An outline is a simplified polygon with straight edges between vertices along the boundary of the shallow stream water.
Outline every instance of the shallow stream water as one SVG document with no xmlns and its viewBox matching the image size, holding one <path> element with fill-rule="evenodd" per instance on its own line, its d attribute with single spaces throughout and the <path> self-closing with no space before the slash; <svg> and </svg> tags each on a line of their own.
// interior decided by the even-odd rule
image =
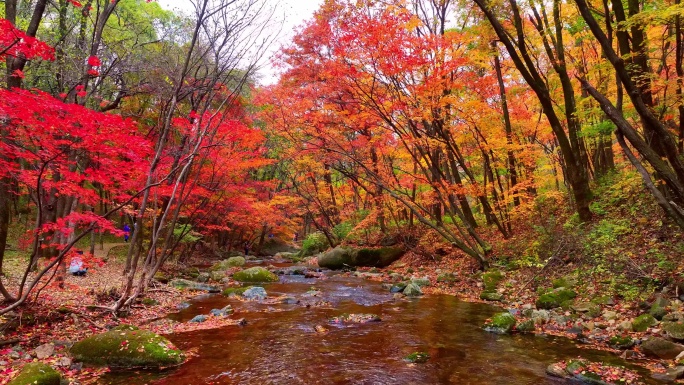
<svg viewBox="0 0 684 385">
<path fill-rule="evenodd" d="M 236 326 L 171 335 L 169 339 L 182 349 L 196 348 L 199 354 L 181 367 L 161 373 L 127 372 L 109 374 L 101 380 L 100 384 L 123 385 L 154 384 L 391 384 L 534 385 L 570 383 L 545 375 L 545 368 L 551 363 L 580 356 L 592 360 L 625 365 L 623 361 L 610 353 L 579 348 L 569 339 L 528 335 L 497 335 L 481 330 L 483 321 L 502 309 L 486 304 L 468 303 L 447 295 L 429 295 L 409 300 L 397 300 L 379 283 L 332 273 L 327 279 L 308 279 L 301 276 L 281 276 L 280 282 L 264 285 L 270 297 L 285 294 L 301 300 L 299 304 L 266 304 L 255 302 L 243 302 L 218 295 L 203 296 L 193 301 L 190 307 L 169 317 L 184 323 L 198 314 L 208 314 L 210 310 L 231 304 L 235 310 L 234 318 L 246 318 L 246 326 Z M 340 325 L 330 324 L 327 320 L 344 313 L 373 313 L 379 315 L 383 321 L 363 324 Z M 429 352 L 430 358 L 425 364 L 410 364 L 403 358 L 416 351 Z M 331 307 L 304 306 L 315 301 L 328 301 Z M 311 297 L 306 294 L 313 286 L 320 291 L 320 297 Z M 322 325 L 329 329 L 327 333 L 316 333 L 315 325 Z"/>
</svg>

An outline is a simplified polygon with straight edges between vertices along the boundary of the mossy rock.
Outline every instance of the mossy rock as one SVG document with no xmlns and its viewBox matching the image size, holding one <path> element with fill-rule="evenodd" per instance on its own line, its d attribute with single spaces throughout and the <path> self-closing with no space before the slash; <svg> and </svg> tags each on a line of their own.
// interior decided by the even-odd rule
<svg viewBox="0 0 684 385">
<path fill-rule="evenodd" d="M 634 331 L 639 332 L 644 332 L 650 327 L 656 325 L 658 321 L 650 314 L 642 314 L 634 319 L 632 322 L 632 327 Z"/>
<path fill-rule="evenodd" d="M 651 306 L 649 312 L 654 318 L 658 320 L 662 320 L 667 313 L 666 307 L 670 305 L 670 301 L 663 297 L 664 296 L 659 295 L 654 301 Z"/>
<path fill-rule="evenodd" d="M 483 283 L 484 285 L 485 291 L 491 292 L 495 291 L 500 281 L 504 279 L 504 274 L 498 270 L 491 270 L 486 272 L 482 276 Z"/>
<path fill-rule="evenodd" d="M 562 277 L 552 281 L 552 286 L 554 289 L 561 288 L 573 288 L 576 284 L 576 283 L 575 279 L 568 277 Z"/>
<path fill-rule="evenodd" d="M 226 270 L 233 267 L 241 267 L 245 265 L 246 261 L 244 257 L 240 256 L 235 256 L 216 263 L 210 268 L 210 271 L 217 271 Z"/>
<path fill-rule="evenodd" d="M 161 283 L 165 284 L 169 282 L 169 278 L 167 275 L 162 272 L 158 272 L 154 275 L 153 279 Z"/>
<path fill-rule="evenodd" d="M 437 276 L 436 281 L 438 282 L 449 283 L 454 282 L 456 281 L 456 277 L 454 273 L 448 272 L 450 273 L 442 273 Z"/>
<path fill-rule="evenodd" d="M 566 287 L 562 287 L 553 290 L 545 294 L 542 294 L 536 302 L 537 308 L 544 309 L 551 309 L 564 306 L 568 308 L 572 305 L 572 301 L 576 296 L 576 292 L 570 289 L 564 288 Z"/>
<path fill-rule="evenodd" d="M 480 299 L 490 301 L 501 301 L 503 298 L 503 294 L 501 294 L 497 292 L 489 292 L 485 291 L 480 294 Z"/>
<path fill-rule="evenodd" d="M 430 357 L 428 353 L 424 352 L 414 352 L 405 357 L 405 360 L 412 363 L 424 363 L 428 361 Z"/>
<path fill-rule="evenodd" d="M 185 357 L 182 351 L 175 348 L 167 339 L 149 331 L 132 329 L 128 325 L 124 330 L 118 329 L 92 336 L 78 342 L 71 347 L 70 352 L 76 361 L 94 365 L 107 366 L 114 368 L 161 368 L 179 365 L 184 361 Z"/>
<path fill-rule="evenodd" d="M 226 277 L 226 272 L 223 270 L 221 270 L 211 271 L 210 276 L 211 280 L 216 281 L 214 282 L 219 282 L 224 278 Z"/>
<path fill-rule="evenodd" d="M 684 340 L 684 323 L 678 322 L 662 322 L 662 329 L 666 332 L 668 337 L 677 340 Z"/>
<path fill-rule="evenodd" d="M 651 357 L 655 357 L 663 359 L 675 359 L 684 349 L 684 345 L 679 344 L 657 337 L 651 337 L 642 343 L 640 346 L 645 355 Z"/>
<path fill-rule="evenodd" d="M 180 289 L 184 289 L 202 291 L 206 291 L 212 293 L 217 293 L 221 291 L 218 287 L 210 285 L 204 283 L 200 283 L 183 279 L 175 279 L 169 282 L 170 286 Z"/>
<path fill-rule="evenodd" d="M 159 302 L 157 300 L 150 298 L 143 298 L 141 302 L 143 305 L 150 306 L 154 306 L 159 305 Z"/>
<path fill-rule="evenodd" d="M 223 290 L 222 293 L 223 295 L 228 297 L 233 296 L 240 296 L 247 290 L 254 286 L 250 286 L 246 287 L 230 287 Z"/>
<path fill-rule="evenodd" d="M 492 317 L 491 321 L 484 324 L 483 328 L 487 331 L 499 334 L 507 334 L 511 333 L 516 324 L 516 320 L 514 316 L 507 312 L 503 312 L 497 314 Z"/>
<path fill-rule="evenodd" d="M 349 248 L 339 246 L 335 248 L 326 252 L 318 258 L 318 265 L 323 268 L 333 269 L 334 270 L 352 266 L 352 263 L 354 251 Z"/>
<path fill-rule="evenodd" d="M 530 319 L 528 319 L 523 321 L 517 325 L 516 330 L 517 330 L 522 333 L 534 333 L 536 329 L 534 320 Z"/>
<path fill-rule="evenodd" d="M 375 249 L 368 249 L 366 248 L 357 250 L 352 256 L 352 266 L 377 267 L 386 267 L 402 257 L 405 252 L 402 248 L 396 247 L 383 247 Z"/>
<path fill-rule="evenodd" d="M 616 349 L 628 349 L 635 345 L 635 342 L 631 337 L 627 336 L 614 336 L 610 338 L 609 342 L 609 346 L 610 346 Z"/>
<path fill-rule="evenodd" d="M 61 374 L 50 366 L 46 364 L 38 362 L 33 362 L 25 365 L 20 371 L 18 376 L 8 383 L 8 385 L 60 385 L 61 379 Z"/>
<path fill-rule="evenodd" d="M 405 296 L 410 297 L 415 297 L 423 295 L 422 291 L 418 285 L 411 283 L 406 286 L 402 292 Z"/>
<path fill-rule="evenodd" d="M 233 277 L 236 281 L 243 282 L 278 282 L 278 276 L 273 273 L 262 267 L 253 267 L 235 273 Z"/>
<path fill-rule="evenodd" d="M 417 286 L 422 287 L 430 286 L 430 282 L 429 278 L 425 277 L 426 278 L 417 278 L 411 279 L 411 283 Z"/>
</svg>

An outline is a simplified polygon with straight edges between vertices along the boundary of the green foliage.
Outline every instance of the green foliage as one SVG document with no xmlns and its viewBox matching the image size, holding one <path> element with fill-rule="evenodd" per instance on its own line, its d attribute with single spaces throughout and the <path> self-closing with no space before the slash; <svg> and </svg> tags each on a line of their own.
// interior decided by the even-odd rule
<svg viewBox="0 0 684 385">
<path fill-rule="evenodd" d="M 338 224 L 331 230 L 337 239 L 341 241 L 345 240 L 353 228 L 353 225 L 349 222 L 343 222 Z"/>
<path fill-rule="evenodd" d="M 180 239 L 180 243 L 194 243 L 202 239 L 201 235 L 192 231 L 192 226 L 189 224 L 176 224 L 173 231 L 174 238 Z"/>
<path fill-rule="evenodd" d="M 316 232 L 308 235 L 302 244 L 302 248 L 300 252 L 300 257 L 309 256 L 323 251 L 327 249 L 329 245 L 328 241 L 325 235 L 321 232 Z"/>
</svg>

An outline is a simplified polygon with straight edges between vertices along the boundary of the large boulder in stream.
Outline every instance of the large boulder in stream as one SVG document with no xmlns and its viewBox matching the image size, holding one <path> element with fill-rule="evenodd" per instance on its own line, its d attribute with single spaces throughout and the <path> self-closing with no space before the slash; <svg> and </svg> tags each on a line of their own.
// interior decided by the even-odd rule
<svg viewBox="0 0 684 385">
<path fill-rule="evenodd" d="M 642 343 L 641 348 L 646 356 L 664 359 L 675 359 L 684 349 L 684 345 L 679 344 L 657 337 L 651 337 Z"/>
<path fill-rule="evenodd" d="M 8 385 L 60 385 L 61 381 L 61 377 L 60 373 L 48 365 L 40 362 L 27 363 L 21 370 L 18 376 L 8 383 Z"/>
<path fill-rule="evenodd" d="M 504 312 L 496 314 L 492 317 L 490 321 L 486 322 L 483 326 L 484 330 L 498 334 L 506 334 L 511 333 L 516 324 L 516 318 L 508 312 Z"/>
<path fill-rule="evenodd" d="M 276 282 L 279 280 L 278 276 L 266 269 L 262 267 L 253 267 L 235 273 L 233 277 L 236 281 L 243 282 L 253 283 L 264 282 Z"/>
<path fill-rule="evenodd" d="M 174 279 L 168 283 L 169 285 L 179 289 L 184 289 L 200 291 L 206 291 L 210 293 L 216 293 L 221 292 L 219 288 L 215 286 L 209 285 L 205 283 L 201 283 L 188 280 L 184 279 Z"/>
<path fill-rule="evenodd" d="M 346 267 L 385 267 L 397 260 L 405 253 L 403 249 L 398 247 L 383 247 L 375 249 L 355 249 L 339 246 L 324 253 L 318 259 L 318 263 L 320 267 L 332 269 L 340 269 Z"/>
<path fill-rule="evenodd" d="M 233 267 L 240 267 L 245 265 L 246 261 L 244 257 L 240 256 L 234 256 L 236 257 L 231 257 L 224 260 L 218 262 L 211 266 L 210 271 L 221 271 L 226 270 Z"/>
<path fill-rule="evenodd" d="M 74 360 L 88 364 L 118 368 L 160 368 L 176 366 L 182 363 L 185 357 L 182 351 L 174 347 L 172 343 L 165 338 L 146 330 L 141 330 L 133 326 L 123 325 L 110 331 L 92 336 L 74 344 L 70 350 Z"/>
</svg>

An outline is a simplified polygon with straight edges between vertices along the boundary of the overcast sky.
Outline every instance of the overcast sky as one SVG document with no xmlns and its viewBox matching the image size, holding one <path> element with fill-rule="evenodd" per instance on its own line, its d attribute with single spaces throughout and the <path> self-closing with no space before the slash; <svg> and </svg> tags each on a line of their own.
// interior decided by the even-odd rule
<svg viewBox="0 0 684 385">
<path fill-rule="evenodd" d="M 270 64 L 270 57 L 279 50 L 282 45 L 287 45 L 294 35 L 296 27 L 300 26 L 306 21 L 310 19 L 323 2 L 323 0 L 265 0 L 277 5 L 280 10 L 279 14 L 285 14 L 285 19 L 283 29 L 277 41 L 271 48 L 267 54 L 269 57 L 264 59 L 265 67 L 261 70 L 262 78 L 262 83 L 269 84 L 277 82 L 277 74 Z M 183 12 L 191 15 L 193 8 L 189 0 L 157 0 L 162 7 L 166 9 Z"/>
</svg>

